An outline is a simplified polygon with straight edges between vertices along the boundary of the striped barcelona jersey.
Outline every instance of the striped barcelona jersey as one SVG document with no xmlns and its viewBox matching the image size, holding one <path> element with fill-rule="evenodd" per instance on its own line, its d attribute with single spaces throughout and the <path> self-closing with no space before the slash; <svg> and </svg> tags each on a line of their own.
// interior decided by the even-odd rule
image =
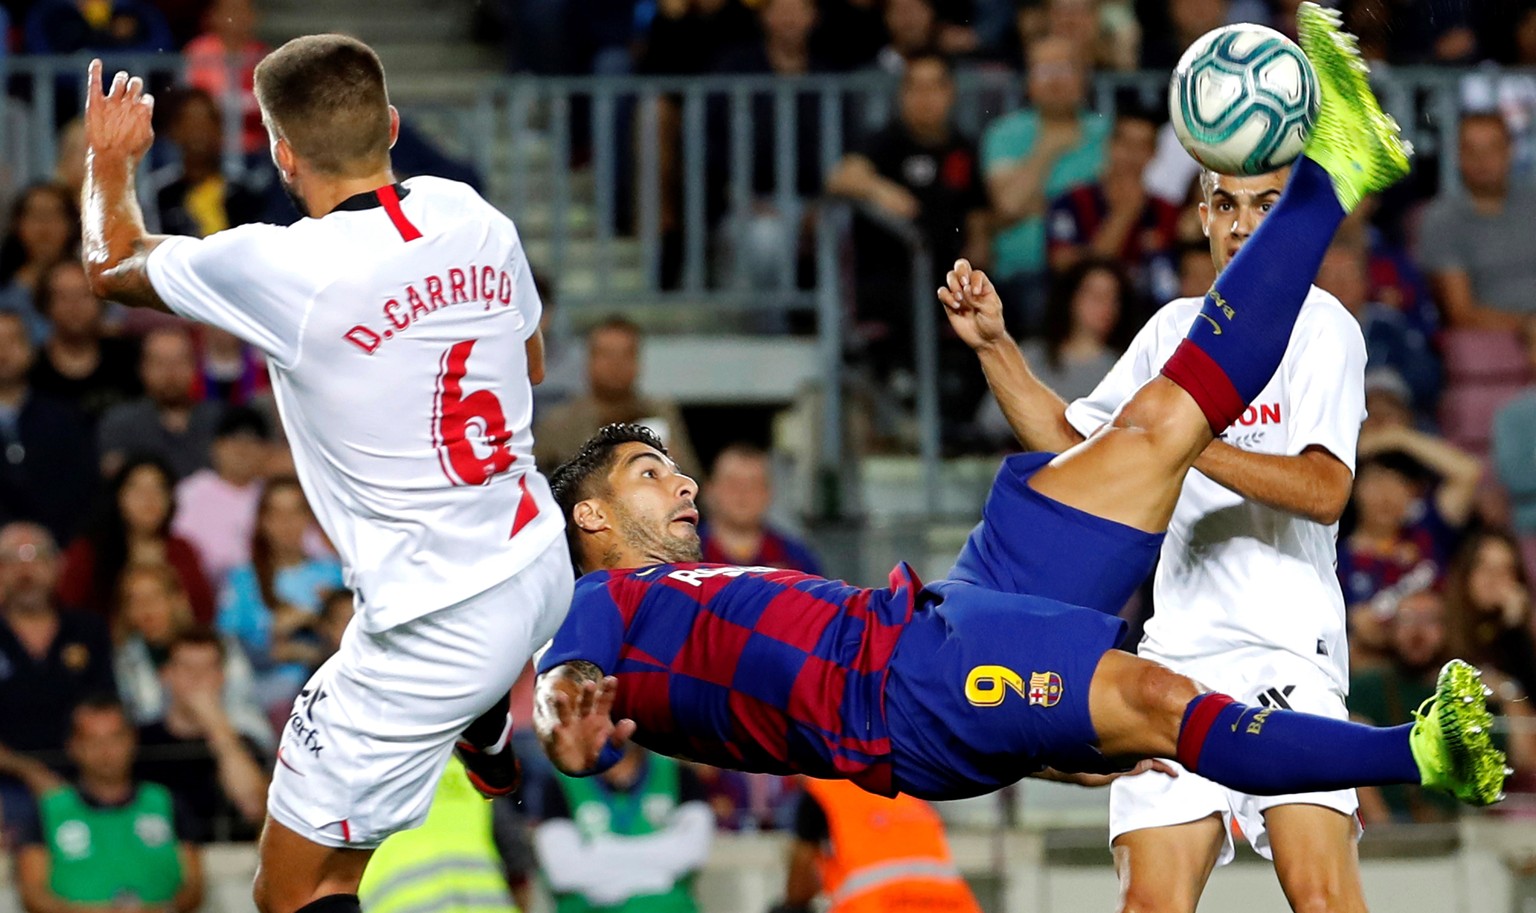
<svg viewBox="0 0 1536 913">
<path fill-rule="evenodd" d="M 905 563 L 892 570 L 889 589 L 864 589 L 791 570 L 712 564 L 668 564 L 588 574 L 577 582 L 569 616 L 537 666 L 541 673 L 567 661 L 586 660 L 619 679 L 614 716 L 637 722 L 636 742 L 661 753 L 744 771 L 850 779 L 870 791 L 893 796 L 889 738 L 884 715 L 883 690 L 887 667 L 913 610 L 913 597 L 922 585 Z"/>
</svg>

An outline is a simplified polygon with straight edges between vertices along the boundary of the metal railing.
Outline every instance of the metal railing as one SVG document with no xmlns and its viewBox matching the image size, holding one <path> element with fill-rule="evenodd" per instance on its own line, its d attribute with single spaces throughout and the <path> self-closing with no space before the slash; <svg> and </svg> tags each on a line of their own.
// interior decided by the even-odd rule
<svg viewBox="0 0 1536 913">
<path fill-rule="evenodd" d="M 535 264 L 561 280 L 561 300 L 578 326 L 617 307 L 661 326 L 698 332 L 781 332 L 791 328 L 817 333 L 826 391 L 841 391 L 848 287 L 843 278 L 847 218 L 817 214 L 822 182 L 859 137 L 886 123 L 894 112 L 896 81 L 884 73 L 784 78 L 774 76 L 498 78 L 487 81 L 469 105 L 406 109 L 407 116 L 431 125 L 486 176 L 488 196 L 517 220 Z M 11 99 L 0 122 L 0 149 L 13 186 L 53 173 L 58 124 L 80 107 L 87 54 L 64 57 L 11 57 L 0 62 Z M 1457 192 L 1455 130 L 1465 79 L 1524 78 L 1536 86 L 1536 72 L 1406 68 L 1384 71 L 1377 80 L 1383 98 L 1425 160 L 1435 162 L 1441 188 Z M 991 121 L 1025 104 L 1020 76 L 1004 70 L 969 70 L 958 73 L 954 119 L 961 132 L 977 138 Z M 1100 73 L 1093 82 L 1089 104 L 1104 113 L 1128 97 L 1153 108 L 1163 103 L 1165 73 Z M 178 55 L 113 55 L 106 66 L 145 75 L 156 89 L 184 79 L 185 63 Z M 224 98 L 225 160 L 231 176 L 244 168 L 239 88 Z M 917 438 L 926 463 L 935 451 L 939 417 L 924 393 Z M 822 446 L 825 474 L 842 471 L 843 434 L 826 434 Z M 831 394 L 824 427 L 844 419 L 839 393 Z M 930 311 L 929 276 L 919 274 L 915 294 Z M 919 386 L 927 392 L 934 382 L 925 369 Z M 229 60 L 232 78 L 242 62 Z"/>
</svg>

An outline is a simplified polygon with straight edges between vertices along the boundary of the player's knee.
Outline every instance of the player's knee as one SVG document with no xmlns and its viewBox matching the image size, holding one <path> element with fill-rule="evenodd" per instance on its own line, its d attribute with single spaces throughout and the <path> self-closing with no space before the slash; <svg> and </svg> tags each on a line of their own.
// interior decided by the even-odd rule
<svg viewBox="0 0 1536 913">
<path fill-rule="evenodd" d="M 1167 448 L 1181 451 L 1203 446 L 1205 442 L 1200 432 L 1207 427 L 1204 417 L 1187 393 L 1166 378 L 1156 378 L 1144 386 L 1116 413 L 1111 422 L 1111 427 L 1138 433 L 1150 448 L 1160 450 Z"/>
<path fill-rule="evenodd" d="M 1116 913 L 1193 913 L 1194 907 L 1193 902 L 1186 902 L 1170 893 L 1141 887 L 1131 883 L 1123 888 Z"/>
<path fill-rule="evenodd" d="M 1302 878 L 1302 883 L 1288 885 L 1288 897 L 1294 913 L 1362 913 L 1364 906 L 1357 902 L 1353 892 L 1344 889 L 1343 885 L 1334 880 L 1321 877 Z"/>
</svg>

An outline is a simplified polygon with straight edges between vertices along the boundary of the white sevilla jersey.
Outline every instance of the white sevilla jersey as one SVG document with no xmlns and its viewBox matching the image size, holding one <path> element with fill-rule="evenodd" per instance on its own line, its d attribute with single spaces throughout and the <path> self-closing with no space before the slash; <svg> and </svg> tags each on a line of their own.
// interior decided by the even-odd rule
<svg viewBox="0 0 1536 913">
<path fill-rule="evenodd" d="M 1162 550 L 1154 582 L 1155 615 L 1147 624 L 1139 653 L 1175 665 L 1251 648 L 1283 650 L 1320 666 L 1345 695 L 1349 681 L 1344 602 L 1335 569 L 1337 525 L 1323 525 L 1249 501 L 1195 470 L 1186 477 Z M 1358 433 L 1365 416 L 1363 380 L 1366 354 L 1359 324 L 1333 296 L 1313 286 L 1300 314 L 1279 370 L 1241 418 L 1221 435 L 1226 443 L 1251 452 L 1293 456 L 1314 445 L 1328 451 L 1354 471 Z M 1190 298 L 1170 302 L 1143 327 L 1129 349 L 1091 395 L 1068 406 L 1067 418 L 1081 433 L 1091 434 L 1161 368 L 1187 333 L 1202 305 L 1202 299 Z"/>
<path fill-rule="evenodd" d="M 155 248 L 147 259 L 150 282 L 175 313 L 225 329 L 266 353 L 277 401 L 301 481 L 318 519 L 343 558 L 365 630 L 377 632 L 476 595 L 511 577 L 541 553 L 564 529 L 557 509 L 532 456 L 532 399 L 525 344 L 539 325 L 541 307 L 515 226 L 464 183 L 421 177 L 352 197 L 328 215 L 286 227 L 250 224 L 202 239 L 170 238 Z"/>
</svg>

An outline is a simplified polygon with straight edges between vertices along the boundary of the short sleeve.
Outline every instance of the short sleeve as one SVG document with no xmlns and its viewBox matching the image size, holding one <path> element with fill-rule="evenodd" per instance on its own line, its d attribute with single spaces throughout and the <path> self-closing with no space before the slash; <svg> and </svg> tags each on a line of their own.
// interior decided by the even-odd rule
<svg viewBox="0 0 1536 913">
<path fill-rule="evenodd" d="M 518 309 L 524 319 L 523 337 L 525 341 L 533 336 L 539 329 L 542 316 L 542 304 L 532 270 L 520 238 L 514 247 L 507 269 L 514 277 L 515 299 L 518 303 Z"/>
<path fill-rule="evenodd" d="M 1364 394 L 1365 344 L 1358 324 L 1341 305 L 1330 302 L 1315 311 L 1324 318 L 1309 321 L 1300 339 L 1294 339 L 1286 358 L 1288 427 L 1288 452 L 1294 456 L 1313 446 L 1324 448 L 1354 472 L 1359 431 L 1366 414 Z"/>
<path fill-rule="evenodd" d="M 984 174 L 989 175 L 1019 159 L 1028 155 L 1034 146 L 1035 134 L 1028 121 L 1020 119 L 1028 113 L 1020 113 L 1002 118 L 995 122 L 984 132 L 981 152 Z"/>
<path fill-rule="evenodd" d="M 1438 200 L 1426 209 L 1419 232 L 1419 243 L 1415 252 L 1420 267 L 1427 273 L 1454 271 L 1465 271 L 1468 267 L 1468 258 L 1463 248 L 1462 238 L 1465 233 L 1458 225 L 1450 201 Z"/>
<path fill-rule="evenodd" d="M 150 252 L 147 263 L 148 276 L 156 292 L 175 314 L 223 329 L 262 351 L 282 367 L 291 367 L 299 358 L 301 328 L 314 291 L 296 270 L 291 258 L 285 255 L 288 229 L 269 225 L 248 225 L 217 233 L 207 238 L 168 237 Z"/>
<path fill-rule="evenodd" d="M 615 670 L 624 637 L 624 624 L 622 615 L 608 588 L 609 575 L 604 571 L 584 577 L 577 582 L 568 615 L 543 655 L 537 658 L 536 669 L 540 675 L 566 662 L 581 661 L 592 663 L 605 673 Z"/>
<path fill-rule="evenodd" d="M 1162 367 L 1157 358 L 1157 343 L 1160 326 L 1165 320 L 1166 308 L 1142 327 L 1127 350 L 1090 394 L 1069 404 L 1065 416 L 1068 422 L 1084 436 L 1091 435 L 1110 420 L 1116 410 Z"/>
</svg>

